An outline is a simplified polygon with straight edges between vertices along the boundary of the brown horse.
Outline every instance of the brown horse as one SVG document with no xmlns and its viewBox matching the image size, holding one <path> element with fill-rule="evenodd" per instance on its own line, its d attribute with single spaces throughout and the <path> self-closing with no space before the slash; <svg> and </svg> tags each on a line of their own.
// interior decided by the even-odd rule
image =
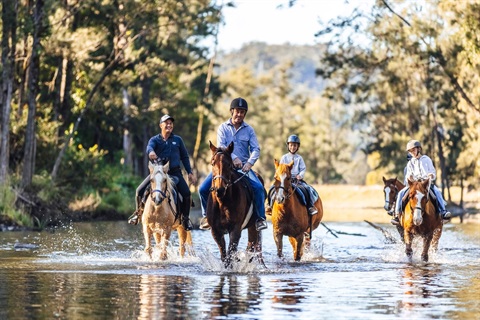
<svg viewBox="0 0 480 320">
<path fill-rule="evenodd" d="M 423 250 L 421 256 L 422 261 L 428 262 L 428 252 L 431 246 L 436 251 L 438 248 L 438 243 L 442 233 L 443 223 L 441 216 L 437 214 L 435 206 L 429 194 L 430 180 L 408 182 L 409 186 L 409 199 L 404 212 L 401 216 L 400 223 L 404 230 L 404 239 L 406 247 L 405 253 L 411 262 L 413 254 L 412 243 L 415 236 L 419 236 L 423 238 Z"/>
<path fill-rule="evenodd" d="M 173 229 L 177 230 L 179 238 L 179 253 L 183 258 L 186 250 L 193 255 L 192 239 L 190 231 L 186 231 L 181 225 L 179 215 L 176 209 L 173 192 L 174 188 L 174 183 L 167 173 L 169 169 L 169 163 L 165 164 L 166 165 L 149 163 L 151 186 L 151 192 L 145 204 L 145 208 L 142 217 L 143 232 L 145 241 L 145 250 L 152 258 L 152 250 L 151 242 L 152 234 L 155 239 L 156 245 L 160 250 L 160 259 L 167 260 L 167 247 Z"/>
<path fill-rule="evenodd" d="M 207 202 L 206 214 L 208 223 L 211 227 L 211 233 L 220 250 L 221 260 L 225 263 L 225 267 L 230 267 L 235 254 L 236 254 L 243 229 L 248 227 L 248 241 L 247 250 L 258 254 L 258 259 L 263 265 L 261 236 L 261 232 L 257 231 L 255 224 L 256 219 L 253 213 L 253 193 L 249 189 L 248 177 L 240 173 L 235 170 L 231 156 L 234 146 L 233 142 L 227 147 L 215 147 L 210 141 L 210 148 L 212 152 L 212 181 L 211 192 Z M 226 249 L 225 234 L 229 234 L 229 239 L 228 252 Z"/>
<path fill-rule="evenodd" d="M 382 176 L 384 183 L 384 196 L 385 200 L 384 209 L 387 211 L 389 215 L 393 215 L 395 208 L 398 193 L 406 186 L 396 178 L 386 179 Z M 397 225 L 396 227 L 399 234 L 402 242 L 404 242 L 404 231 L 401 226 Z"/>
<path fill-rule="evenodd" d="M 383 189 L 385 197 L 385 201 L 384 208 L 387 212 L 391 212 L 394 210 L 397 197 L 398 194 L 400 190 L 401 190 L 405 187 L 403 183 L 401 182 L 396 178 L 386 179 L 382 176 L 384 183 L 384 189 Z"/>
<path fill-rule="evenodd" d="M 323 206 L 320 196 L 315 203 L 318 213 L 312 216 L 308 214 L 307 209 L 300 201 L 295 194 L 295 187 L 292 183 L 291 170 L 293 166 L 294 162 L 287 164 L 280 164 L 275 158 L 274 162 L 275 166 L 274 186 L 275 190 L 274 202 L 272 210 L 273 233 L 275 242 L 277 247 L 277 253 L 278 257 L 283 257 L 283 235 L 288 236 L 293 249 L 293 256 L 295 261 L 300 261 L 303 255 L 304 248 L 309 246 L 312 231 L 318 227 L 323 217 Z"/>
</svg>

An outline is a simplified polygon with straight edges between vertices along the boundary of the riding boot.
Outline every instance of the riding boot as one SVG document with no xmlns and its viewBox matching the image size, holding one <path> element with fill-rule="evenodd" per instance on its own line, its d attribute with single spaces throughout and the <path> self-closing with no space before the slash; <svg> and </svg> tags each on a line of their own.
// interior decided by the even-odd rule
<svg viewBox="0 0 480 320">
<path fill-rule="evenodd" d="M 137 204 L 137 208 L 133 214 L 128 218 L 128 223 L 133 225 L 137 225 L 140 220 L 144 210 L 144 205 L 146 204 L 142 201 L 142 197 L 138 196 L 136 199 Z"/>
<path fill-rule="evenodd" d="M 191 202 L 191 198 L 189 197 L 183 199 L 181 214 L 182 212 L 182 227 L 187 231 L 189 231 L 193 229 L 193 225 L 190 220 L 189 217 Z"/>
<path fill-rule="evenodd" d="M 399 219 L 398 214 L 395 214 L 393 218 L 391 220 L 391 224 L 396 225 L 396 226 L 400 225 L 400 223 Z"/>
</svg>

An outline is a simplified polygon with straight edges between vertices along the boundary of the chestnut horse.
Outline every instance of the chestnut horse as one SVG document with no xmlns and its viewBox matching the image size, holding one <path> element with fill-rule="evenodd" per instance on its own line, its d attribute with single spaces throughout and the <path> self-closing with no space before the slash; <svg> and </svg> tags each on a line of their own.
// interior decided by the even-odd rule
<svg viewBox="0 0 480 320">
<path fill-rule="evenodd" d="M 258 261 L 263 264 L 261 236 L 261 232 L 257 231 L 255 226 L 256 218 L 254 212 L 253 193 L 248 181 L 248 176 L 235 170 L 231 156 L 234 148 L 233 142 L 227 147 L 216 147 L 210 141 L 210 148 L 212 152 L 212 185 L 210 189 L 211 192 L 208 198 L 206 211 L 208 224 L 211 226 L 211 233 L 220 250 L 221 258 L 226 267 L 230 267 L 235 254 L 236 254 L 243 229 L 248 227 L 248 241 L 247 250 L 258 254 Z M 225 233 L 229 235 L 229 239 L 228 252 L 226 249 Z"/>
<path fill-rule="evenodd" d="M 440 215 L 438 214 L 432 199 L 429 194 L 430 185 L 431 181 L 427 179 L 423 181 L 408 181 L 409 189 L 409 199 L 404 212 L 400 218 L 400 223 L 404 230 L 404 239 L 406 248 L 405 253 L 411 262 L 413 254 L 412 243 L 415 236 L 419 236 L 423 238 L 423 250 L 421 256 L 422 261 L 428 262 L 428 252 L 431 246 L 436 251 L 438 248 L 438 243 L 442 233 L 443 221 Z"/>
<path fill-rule="evenodd" d="M 295 261 L 300 261 L 304 252 L 304 248 L 309 246 L 311 234 L 319 225 L 323 216 L 323 206 L 320 197 L 315 201 L 315 206 L 319 212 L 312 216 L 308 214 L 306 206 L 302 204 L 295 193 L 295 187 L 292 183 L 291 170 L 293 166 L 294 162 L 287 164 L 280 164 L 275 158 L 274 162 L 275 166 L 274 185 L 274 201 L 272 209 L 272 218 L 274 239 L 277 247 L 277 254 L 279 258 L 283 257 L 283 235 L 288 236 L 293 249 L 293 257 Z"/>
<path fill-rule="evenodd" d="M 153 250 L 151 244 L 152 234 L 157 246 L 160 250 L 160 259 L 167 260 L 167 247 L 173 229 L 177 229 L 179 240 L 179 253 L 183 258 L 186 250 L 191 254 L 193 254 L 191 231 L 187 231 L 181 226 L 180 219 L 180 215 L 177 211 L 174 199 L 174 182 L 167 173 L 169 169 L 169 163 L 164 165 L 160 164 L 153 164 L 149 162 L 150 177 L 151 183 L 151 192 L 145 204 L 145 208 L 142 217 L 143 232 L 145 241 L 145 250 L 151 258 Z"/>
</svg>

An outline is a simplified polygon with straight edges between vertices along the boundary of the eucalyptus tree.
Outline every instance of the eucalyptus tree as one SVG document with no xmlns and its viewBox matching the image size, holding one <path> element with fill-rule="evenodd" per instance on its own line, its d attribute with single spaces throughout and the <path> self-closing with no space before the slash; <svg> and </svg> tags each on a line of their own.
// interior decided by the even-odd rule
<svg viewBox="0 0 480 320">
<path fill-rule="evenodd" d="M 14 93 L 14 82 L 15 58 L 17 38 L 17 22 L 18 0 L 2 0 L 2 38 L 1 43 L 2 79 L 1 112 L 0 113 L 0 185 L 4 185 L 8 177 L 10 149 L 9 143 L 10 135 L 10 120 L 12 97 Z"/>
<path fill-rule="evenodd" d="M 407 139 L 414 138 L 424 141 L 426 151 L 432 153 L 441 170 L 442 185 L 449 186 L 450 182 L 448 177 L 456 166 L 455 156 L 467 151 L 478 141 L 478 134 L 464 135 L 474 129 L 466 122 L 460 130 L 466 112 L 474 117 L 472 124 L 478 124 L 477 108 L 479 95 L 470 89 L 478 86 L 478 78 L 461 77 L 461 69 L 467 59 L 457 52 L 463 47 L 458 41 L 459 28 L 451 28 L 453 21 L 464 20 L 461 15 L 443 5 L 443 1 L 432 1 L 413 2 L 399 1 L 376 1 L 370 13 L 355 11 L 351 15 L 332 22 L 319 35 L 324 36 L 331 35 L 328 53 L 322 60 L 325 66 L 318 74 L 331 80 L 327 93 L 331 98 L 345 101 L 345 105 L 356 110 L 352 122 L 364 138 L 364 147 L 367 154 L 378 152 L 382 155 L 379 166 L 400 174 L 404 165 L 404 146 Z M 475 6 L 473 1 L 451 3 L 452 7 L 463 6 Z"/>
</svg>

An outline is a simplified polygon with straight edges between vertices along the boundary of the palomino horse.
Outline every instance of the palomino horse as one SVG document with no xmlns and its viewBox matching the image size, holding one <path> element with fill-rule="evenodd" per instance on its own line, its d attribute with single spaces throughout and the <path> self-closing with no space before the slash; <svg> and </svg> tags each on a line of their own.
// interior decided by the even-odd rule
<svg viewBox="0 0 480 320">
<path fill-rule="evenodd" d="M 384 209 L 391 215 L 393 215 L 395 208 L 398 193 L 406 186 L 396 178 L 386 179 L 382 176 L 384 183 L 384 196 L 385 200 Z M 396 227 L 399 234 L 402 242 L 404 242 L 404 231 L 401 226 L 397 225 Z"/>
<path fill-rule="evenodd" d="M 293 166 L 294 162 L 287 164 L 280 164 L 275 158 L 274 162 L 276 171 L 275 170 L 274 183 L 275 193 L 272 211 L 273 234 L 277 249 L 277 253 L 278 257 L 283 257 L 283 235 L 288 236 L 293 249 L 293 256 L 295 261 L 300 261 L 303 255 L 304 247 L 310 245 L 310 238 L 312 231 L 318 227 L 323 216 L 323 206 L 320 196 L 315 203 L 318 213 L 312 216 L 308 214 L 307 209 L 300 201 L 295 194 L 295 187 L 292 183 L 291 170 Z"/>
<path fill-rule="evenodd" d="M 191 231 L 187 231 L 181 226 L 180 219 L 180 213 L 177 213 L 174 198 L 174 183 L 167 173 L 169 169 L 169 163 L 165 164 L 166 165 L 149 163 L 151 186 L 151 192 L 145 204 L 145 208 L 142 217 L 143 232 L 145 241 L 145 250 L 152 258 L 152 250 L 151 242 L 152 234 L 155 239 L 156 245 L 160 250 L 160 259 L 164 260 L 167 259 L 167 247 L 173 229 L 177 230 L 179 238 L 179 253 L 183 258 L 186 250 L 193 255 Z"/>
<path fill-rule="evenodd" d="M 429 194 L 430 185 L 431 181 L 427 179 L 423 181 L 408 181 L 409 187 L 409 199 L 404 212 L 401 216 L 400 223 L 404 230 L 404 239 L 406 247 L 405 253 L 411 262 L 413 254 L 412 243 L 415 236 L 419 236 L 423 238 L 423 250 L 421 256 L 422 261 L 428 262 L 428 252 L 431 246 L 436 251 L 438 247 L 438 242 L 442 233 L 443 223 L 441 216 L 437 214 L 435 206 Z"/>
<path fill-rule="evenodd" d="M 261 232 L 257 231 L 255 224 L 256 219 L 253 213 L 253 194 L 250 187 L 246 174 L 241 174 L 235 170 L 231 156 L 234 146 L 233 142 L 227 147 L 215 147 L 210 141 L 210 148 L 212 152 L 212 183 L 206 209 L 207 219 L 210 226 L 212 235 L 220 250 L 221 258 L 227 268 L 231 266 L 232 260 L 238 248 L 242 230 L 248 227 L 248 240 L 247 251 L 258 253 L 258 259 L 263 265 L 263 259 L 261 253 L 262 248 L 261 239 Z M 229 234 L 229 239 L 228 252 L 226 249 L 226 242 L 223 234 Z"/>
</svg>

